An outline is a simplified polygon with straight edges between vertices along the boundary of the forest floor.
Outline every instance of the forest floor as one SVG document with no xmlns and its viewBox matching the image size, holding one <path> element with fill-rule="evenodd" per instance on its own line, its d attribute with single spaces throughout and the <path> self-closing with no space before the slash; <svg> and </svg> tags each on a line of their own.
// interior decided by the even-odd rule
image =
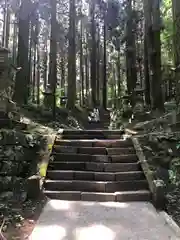
<svg viewBox="0 0 180 240">
<path fill-rule="evenodd" d="M 12 207 L 12 210 L 15 210 L 17 215 L 21 218 L 20 221 L 16 221 L 12 222 L 8 227 L 8 225 L 4 225 L 3 230 L 2 228 L 4 237 L 8 240 L 24 240 L 28 239 L 31 233 L 34 228 L 39 217 L 45 205 L 47 200 L 44 196 L 40 196 L 39 199 L 33 201 L 29 200 L 21 204 L 17 204 L 17 205 Z"/>
</svg>

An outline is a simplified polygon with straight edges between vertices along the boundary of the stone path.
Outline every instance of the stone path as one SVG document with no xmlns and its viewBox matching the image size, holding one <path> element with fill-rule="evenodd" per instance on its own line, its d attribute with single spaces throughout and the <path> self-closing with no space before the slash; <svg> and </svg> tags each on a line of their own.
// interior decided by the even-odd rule
<svg viewBox="0 0 180 240">
<path fill-rule="evenodd" d="M 50 200 L 45 207 L 29 240 L 96 240 L 100 238 L 103 240 L 177 240 L 179 239 L 172 230 L 165 222 L 150 203 L 142 202 L 132 202 L 126 203 L 108 202 L 104 203 L 94 202 L 76 202 L 56 200 Z"/>
</svg>

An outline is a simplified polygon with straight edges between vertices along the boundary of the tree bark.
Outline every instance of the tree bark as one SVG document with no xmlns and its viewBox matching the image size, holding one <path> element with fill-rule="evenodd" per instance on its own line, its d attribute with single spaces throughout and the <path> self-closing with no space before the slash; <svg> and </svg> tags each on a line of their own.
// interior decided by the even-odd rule
<svg viewBox="0 0 180 240">
<path fill-rule="evenodd" d="M 157 109 L 160 111 L 164 111 L 164 104 L 161 84 L 162 84 L 161 63 L 161 47 L 160 32 L 161 28 L 160 17 L 160 11 L 159 0 L 147 1 L 149 0 L 144 0 L 144 5 L 145 25 L 146 27 L 145 32 L 147 32 L 147 47 L 148 55 L 150 80 L 151 98 L 151 103 L 152 109 L 156 110 Z"/>
<path fill-rule="evenodd" d="M 152 78 L 152 83 L 151 81 L 152 87 L 151 85 L 152 91 L 152 105 L 153 109 L 157 109 L 161 111 L 164 111 L 164 104 L 162 90 L 162 85 L 161 87 L 162 81 L 161 62 L 161 44 L 160 33 L 161 29 L 160 18 L 160 9 L 159 0 L 153 0 L 152 11 L 152 17 L 153 21 L 152 28 L 152 49 L 151 58 Z"/>
<path fill-rule="evenodd" d="M 18 102 L 16 103 L 23 104 L 27 104 L 28 98 L 28 87 L 27 89 L 28 81 L 28 75 L 27 77 L 28 69 L 28 60 L 29 40 L 29 28 L 30 20 L 29 13 L 25 12 L 24 14 L 24 9 L 28 8 L 29 1 L 23 1 L 20 8 L 19 25 L 18 44 L 18 48 L 17 65 L 22 68 L 21 70 L 17 72 L 16 77 L 15 87 L 14 100 Z"/>
<path fill-rule="evenodd" d="M 91 81 L 92 99 L 92 106 L 95 107 L 97 103 L 96 102 L 96 45 L 97 47 L 96 40 L 96 31 L 95 14 L 95 2 L 96 1 L 92 0 L 90 4 L 91 4 L 90 7 L 91 25 Z"/>
<path fill-rule="evenodd" d="M 68 38 L 69 42 L 68 51 L 68 96 L 67 107 L 70 109 L 74 108 L 76 101 L 76 33 L 76 15 L 75 0 L 70 0 L 69 20 L 69 34 Z"/>
<path fill-rule="evenodd" d="M 136 86 L 137 79 L 136 62 L 136 51 L 135 40 L 133 23 L 132 6 L 132 0 L 128 0 L 127 7 L 127 9 L 126 9 L 128 17 L 126 25 L 126 38 L 127 36 L 126 45 L 126 64 L 127 78 L 127 82 L 128 94 L 131 95 L 131 102 L 132 106 L 135 104 L 134 99 L 134 90 Z"/>
<path fill-rule="evenodd" d="M 145 85 L 145 101 L 147 106 L 150 106 L 151 104 L 150 89 L 150 84 L 149 69 L 148 53 L 147 37 L 148 37 L 146 32 L 145 31 L 144 42 L 144 69 Z M 146 27 L 145 28 L 146 30 Z"/>
<path fill-rule="evenodd" d="M 178 107 L 180 103 L 180 69 L 179 71 L 180 65 L 180 1 L 176 0 L 172 0 L 172 6 L 173 18 L 174 36 L 173 40 L 174 54 L 174 64 L 177 71 L 175 71 L 176 87 L 176 103 Z"/>
<path fill-rule="evenodd" d="M 57 29 L 56 10 L 56 4 L 57 4 L 56 0 L 52 0 L 50 1 L 51 5 L 51 30 L 50 49 L 50 57 L 49 62 L 50 60 L 49 73 L 49 77 L 48 81 L 50 85 L 51 90 L 53 94 L 52 108 L 53 112 L 53 117 L 55 120 L 56 114 L 55 110 L 56 108 L 56 93 L 57 75 L 57 34 Z"/>
<path fill-rule="evenodd" d="M 81 93 L 82 105 L 84 105 L 84 71 L 83 56 L 83 32 L 82 21 L 81 19 L 81 24 L 80 29 L 81 27 L 80 31 L 81 29 L 80 38 L 80 71 L 81 87 Z"/>
<path fill-rule="evenodd" d="M 106 10 L 104 13 L 104 24 L 103 28 L 104 32 L 103 30 L 104 34 L 104 39 L 103 46 L 104 44 L 103 48 L 104 46 L 103 62 L 103 107 L 105 111 L 107 108 L 107 65 L 106 67 L 107 61 L 107 53 L 106 38 L 106 29 L 107 31 L 106 26 Z"/>
</svg>

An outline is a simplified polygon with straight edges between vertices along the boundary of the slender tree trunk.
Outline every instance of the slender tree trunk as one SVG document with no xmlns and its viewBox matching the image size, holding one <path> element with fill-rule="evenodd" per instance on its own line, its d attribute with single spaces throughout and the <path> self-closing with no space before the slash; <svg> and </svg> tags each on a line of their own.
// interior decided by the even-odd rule
<svg viewBox="0 0 180 240">
<path fill-rule="evenodd" d="M 86 93 L 86 104 L 89 105 L 89 101 L 88 101 L 90 97 L 90 93 L 89 89 L 90 91 L 89 80 L 89 55 L 88 40 L 88 33 L 86 30 L 86 37 L 85 35 L 86 39 L 85 38 L 86 42 L 85 53 L 84 59 L 85 57 L 85 77 Z"/>
<path fill-rule="evenodd" d="M 61 58 L 61 64 L 60 62 L 61 68 L 61 93 L 63 88 L 64 89 L 63 92 L 63 97 L 65 93 L 65 59 L 63 55 Z"/>
<path fill-rule="evenodd" d="M 32 50 L 33 46 L 32 31 L 32 24 L 31 26 L 30 41 L 29 46 L 30 44 L 29 51 L 29 55 L 28 66 L 29 64 L 28 69 L 28 87 L 27 85 L 28 91 L 27 89 L 28 94 L 28 98 L 30 97 L 31 93 L 31 89 L 32 85 L 31 87 L 32 73 L 31 74 L 32 70 Z"/>
<path fill-rule="evenodd" d="M 116 108 L 116 101 L 117 97 L 116 92 L 116 72 L 115 65 L 113 62 L 113 70 L 112 68 L 113 72 L 113 107 Z"/>
<path fill-rule="evenodd" d="M 118 82 L 118 105 L 116 105 L 120 108 L 121 107 L 120 104 L 121 90 L 121 73 L 120 68 L 121 70 L 120 56 L 120 48 L 118 51 L 118 52 L 117 67 L 116 65 L 117 70 Z"/>
<path fill-rule="evenodd" d="M 126 33 L 127 37 L 126 46 L 126 56 L 127 82 L 128 94 L 131 95 L 131 102 L 132 106 L 135 104 L 134 99 L 134 90 L 136 86 L 137 80 L 136 61 L 136 51 L 135 40 L 135 36 L 133 32 L 133 23 L 132 4 L 132 0 L 128 0 L 127 7 L 127 13 L 128 17 L 126 25 Z"/>
<path fill-rule="evenodd" d="M 85 79 L 86 85 L 85 83 L 86 87 L 86 98 L 88 101 L 89 98 L 89 68 L 88 53 L 88 49 L 86 49 L 85 62 Z M 90 102 L 86 103 L 88 104 Z"/>
<path fill-rule="evenodd" d="M 82 46 L 83 42 L 83 31 L 82 22 L 81 20 L 81 25 L 80 29 L 81 27 L 80 46 L 80 71 L 81 87 L 81 91 L 82 105 L 84 105 L 84 71 L 83 56 L 83 44 Z"/>
<path fill-rule="evenodd" d="M 33 65 L 33 69 L 32 84 L 32 100 L 35 104 L 36 98 L 35 94 L 36 80 L 36 62 L 37 50 L 37 46 L 35 42 L 34 44 L 34 52 Z"/>
<path fill-rule="evenodd" d="M 104 46 L 103 62 L 103 107 L 106 111 L 107 105 L 107 68 L 106 63 L 107 65 L 106 61 L 107 63 L 107 54 L 106 39 L 106 11 L 104 14 L 104 32 L 103 30 L 104 34 L 104 41 L 103 46 L 104 44 L 103 48 Z"/>
<path fill-rule="evenodd" d="M 96 31 L 95 14 L 95 2 L 96 1 L 92 0 L 90 9 L 91 21 L 91 81 L 92 99 L 92 106 L 95 107 L 97 103 L 96 102 L 96 36 Z"/>
<path fill-rule="evenodd" d="M 69 37 L 68 56 L 68 96 L 67 107 L 70 109 L 74 108 L 76 101 L 76 38 L 75 40 L 76 32 L 76 13 L 75 0 L 70 0 L 69 20 Z"/>
<path fill-rule="evenodd" d="M 14 22 L 13 37 L 13 64 L 16 65 L 17 59 L 17 33 L 18 35 L 17 27 L 17 23 L 15 20 Z"/>
<path fill-rule="evenodd" d="M 37 46 L 37 103 L 39 106 L 40 102 L 40 54 L 39 43 Z"/>
<path fill-rule="evenodd" d="M 9 41 L 10 27 L 10 12 L 8 8 L 7 9 L 6 24 L 6 32 L 5 43 L 5 47 L 8 48 L 9 46 Z"/>
<path fill-rule="evenodd" d="M 47 39 L 46 37 L 44 45 L 43 58 L 43 84 L 44 90 L 46 90 L 47 84 L 47 78 L 48 64 L 48 52 L 47 43 Z"/>
<path fill-rule="evenodd" d="M 53 116 L 54 120 L 56 116 L 56 111 L 55 113 L 56 107 L 56 93 L 57 75 L 57 36 L 56 38 L 57 29 L 56 10 L 56 4 L 57 4 L 56 0 L 52 0 L 50 1 L 51 5 L 51 30 L 50 47 L 50 51 L 49 68 L 49 72 L 48 81 L 50 85 L 51 91 L 53 95 L 52 104 Z"/>
<path fill-rule="evenodd" d="M 150 106 L 151 105 L 150 90 L 150 84 L 149 69 L 148 53 L 147 37 L 147 33 L 145 33 L 144 46 L 144 68 L 145 84 L 145 101 L 147 106 Z M 146 30 L 146 27 L 145 28 Z"/>
<path fill-rule="evenodd" d="M 37 13 L 37 22 L 36 29 L 36 33 L 37 37 L 36 35 L 37 51 L 37 71 L 36 76 L 37 74 L 37 81 L 36 79 L 37 85 L 37 103 L 39 106 L 40 102 L 40 52 L 39 39 L 40 27 L 39 20 L 39 16 Z"/>
<path fill-rule="evenodd" d="M 9 39 L 10 25 L 10 11 L 8 7 L 8 0 L 5 0 L 4 16 L 4 20 L 3 31 L 3 46 L 6 48 L 8 48 L 9 43 Z"/>
<path fill-rule="evenodd" d="M 97 49 L 97 54 L 96 69 L 97 77 L 96 82 L 97 80 L 96 85 L 96 97 L 98 105 L 100 104 L 100 30 L 98 26 L 98 34 Z"/>
</svg>

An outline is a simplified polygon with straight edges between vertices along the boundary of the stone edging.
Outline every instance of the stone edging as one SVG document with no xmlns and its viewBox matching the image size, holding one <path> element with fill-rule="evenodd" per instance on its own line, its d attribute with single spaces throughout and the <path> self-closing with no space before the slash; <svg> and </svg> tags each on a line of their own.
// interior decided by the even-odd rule
<svg viewBox="0 0 180 240">
<path fill-rule="evenodd" d="M 56 135 L 54 134 L 50 134 L 46 135 L 43 135 L 46 137 L 47 141 L 45 148 L 40 151 L 40 160 L 39 167 L 38 165 L 39 171 L 34 175 L 30 176 L 27 180 L 27 188 L 28 198 L 33 199 L 37 199 L 40 194 L 42 190 L 45 176 L 41 176 L 40 171 L 41 167 L 42 169 L 43 167 L 44 175 L 46 175 L 47 168 L 49 163 L 50 157 L 52 151 L 52 147 L 50 148 L 49 149 L 49 145 L 52 145 L 53 146 L 55 139 Z"/>
<path fill-rule="evenodd" d="M 143 151 L 137 138 L 133 136 L 132 140 L 134 147 L 140 163 L 143 171 L 145 175 L 149 185 L 149 188 L 152 194 L 152 199 L 154 206 L 158 209 L 164 209 L 165 205 L 165 185 L 163 180 L 157 180 L 154 176 L 152 171 L 150 170 L 149 165 L 144 155 Z"/>
<path fill-rule="evenodd" d="M 176 223 L 171 217 L 171 216 L 166 213 L 165 211 L 160 211 L 162 212 L 159 212 L 160 217 L 164 220 L 165 224 L 166 224 L 171 228 L 174 233 L 175 231 L 175 233 L 179 240 L 180 236 L 180 228 Z"/>
</svg>

